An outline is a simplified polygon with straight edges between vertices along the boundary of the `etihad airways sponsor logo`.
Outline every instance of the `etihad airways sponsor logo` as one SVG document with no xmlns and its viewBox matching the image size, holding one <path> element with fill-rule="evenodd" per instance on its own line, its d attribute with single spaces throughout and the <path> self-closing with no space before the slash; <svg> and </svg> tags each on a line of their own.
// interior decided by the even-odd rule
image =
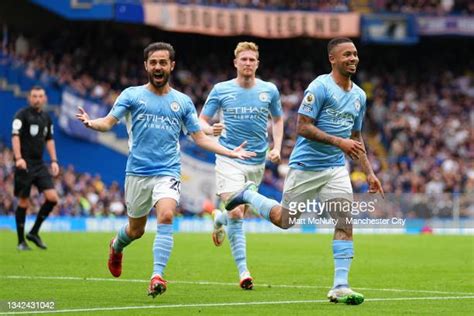
<svg viewBox="0 0 474 316">
<path fill-rule="evenodd" d="M 152 128 L 167 129 L 180 128 L 181 125 L 179 120 L 177 118 L 169 117 L 161 115 L 149 114 L 140 114 L 136 117 L 138 121 L 145 121 L 145 127 Z"/>
<path fill-rule="evenodd" d="M 268 108 L 263 107 L 249 106 L 242 106 L 240 107 L 226 108 L 225 107 L 224 112 L 231 115 L 256 115 L 261 114 L 266 115 L 270 114 Z"/>
<path fill-rule="evenodd" d="M 341 126 L 348 127 L 352 127 L 354 124 L 354 117 L 351 113 L 343 112 L 331 109 L 326 109 L 326 113 L 330 116 L 330 120 L 334 123 Z"/>
</svg>

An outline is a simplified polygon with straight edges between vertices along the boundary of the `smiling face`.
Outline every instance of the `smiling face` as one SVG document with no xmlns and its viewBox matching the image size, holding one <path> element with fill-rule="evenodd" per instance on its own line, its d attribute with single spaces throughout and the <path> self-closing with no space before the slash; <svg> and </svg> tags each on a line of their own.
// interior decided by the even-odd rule
<svg viewBox="0 0 474 316">
<path fill-rule="evenodd" d="M 329 54 L 329 60 L 332 66 L 332 69 L 336 71 L 340 74 L 345 77 L 350 77 L 356 73 L 358 62 L 359 64 L 359 59 L 356 47 L 352 42 L 345 42 L 335 45 L 337 46 L 333 47 Z"/>
<path fill-rule="evenodd" d="M 162 88 L 168 84 L 171 72 L 174 70 L 175 62 L 170 60 L 169 50 L 157 50 L 150 53 L 146 61 L 144 62 L 145 68 L 147 72 L 149 83 L 157 89 Z"/>
</svg>

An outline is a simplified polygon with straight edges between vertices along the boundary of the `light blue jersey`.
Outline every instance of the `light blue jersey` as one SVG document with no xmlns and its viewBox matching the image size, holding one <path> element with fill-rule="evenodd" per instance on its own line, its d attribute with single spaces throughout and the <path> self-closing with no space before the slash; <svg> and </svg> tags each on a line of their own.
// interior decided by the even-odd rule
<svg viewBox="0 0 474 316">
<path fill-rule="evenodd" d="M 257 79 L 255 85 L 250 89 L 242 88 L 235 79 L 216 84 L 210 93 L 203 108 L 202 113 L 209 117 L 213 117 L 218 110 L 221 110 L 223 117 L 222 122 L 226 126 L 224 131 L 218 141 L 225 147 L 232 150 L 246 140 L 247 142 L 246 150 L 255 152 L 257 156 L 246 160 L 235 159 L 239 162 L 245 164 L 261 164 L 265 161 L 266 153 L 268 146 L 268 136 L 267 129 L 269 114 L 273 117 L 280 117 L 282 113 L 279 91 L 273 83 L 268 82 Z"/>
<path fill-rule="evenodd" d="M 179 138 L 181 130 L 192 133 L 201 130 L 194 105 L 189 97 L 179 91 L 172 89 L 166 95 L 158 96 L 142 85 L 125 89 L 116 100 L 110 114 L 119 120 L 125 117 L 127 121 L 127 127 L 129 135 L 129 155 L 126 168 L 126 175 L 151 176 L 172 176 L 180 179 L 180 166 Z"/>
<path fill-rule="evenodd" d="M 326 74 L 317 77 L 308 87 L 305 91 L 304 98 L 300 106 L 298 113 L 314 119 L 314 125 L 321 130 L 329 134 L 343 138 L 350 138 L 352 131 L 361 131 L 363 119 L 366 108 L 366 95 L 364 91 L 353 82 L 351 91 L 345 91 L 336 84 L 330 74 Z M 318 171 L 333 167 L 345 165 L 345 159 L 343 151 L 337 147 L 323 143 L 310 140 L 303 137 L 299 136 L 290 158 L 289 166 L 294 169 Z"/>
</svg>

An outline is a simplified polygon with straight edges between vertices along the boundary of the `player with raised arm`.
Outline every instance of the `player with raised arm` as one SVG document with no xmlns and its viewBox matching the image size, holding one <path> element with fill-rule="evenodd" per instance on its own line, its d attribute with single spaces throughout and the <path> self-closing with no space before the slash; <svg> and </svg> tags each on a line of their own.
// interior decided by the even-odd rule
<svg viewBox="0 0 474 316">
<path fill-rule="evenodd" d="M 290 205 L 299 205 L 319 199 L 324 202 L 333 201 L 352 202 L 352 189 L 348 171 L 345 165 L 344 153 L 352 159 L 359 160 L 366 175 L 369 186 L 369 192 L 384 195 L 381 184 L 375 175 L 368 160 L 361 132 L 363 117 L 366 110 L 366 93 L 352 81 L 351 77 L 356 71 L 359 61 L 357 49 L 349 38 L 334 38 L 328 44 L 328 55 L 332 68 L 332 73 L 319 76 L 306 88 L 303 100 L 299 109 L 297 127 L 298 139 L 289 161 L 290 170 L 285 180 L 282 205 L 253 191 L 254 184 L 249 182 L 239 191 L 227 200 L 226 209 L 231 210 L 237 206 L 246 203 L 252 204 L 261 216 L 282 228 L 288 228 L 295 222 L 290 220 L 295 212 Z M 328 294 L 329 301 L 357 305 L 363 302 L 364 296 L 349 288 L 348 275 L 354 252 L 353 248 L 352 225 L 343 220 L 350 216 L 349 212 L 339 210 L 329 214 L 340 219 L 335 228 L 333 242 L 333 251 L 335 267 L 334 284 Z M 296 217 L 302 214 L 297 212 Z"/>
<path fill-rule="evenodd" d="M 102 132 L 110 130 L 120 119 L 125 118 L 127 122 L 130 151 L 126 167 L 125 196 L 127 208 L 128 222 L 111 241 L 108 266 L 113 276 L 120 277 L 122 270 L 122 252 L 125 247 L 144 234 L 147 217 L 151 208 L 155 207 L 158 221 L 157 230 L 153 248 L 154 260 L 152 277 L 147 294 L 154 297 L 165 292 L 167 285 L 163 277 L 163 273 L 169 259 L 173 245 L 173 232 L 172 221 L 180 196 L 180 170 L 179 137 L 182 130 L 188 132 L 199 147 L 232 158 L 245 159 L 253 157 L 254 153 L 243 150 L 244 143 L 231 150 L 216 143 L 202 132 L 194 105 L 188 96 L 170 87 L 169 78 L 175 66 L 175 50 L 169 43 L 158 42 L 151 44 L 144 49 L 144 64 L 148 77 L 148 84 L 130 87 L 121 92 L 108 116 L 92 120 L 82 108 L 76 116 L 86 127 Z"/>
<path fill-rule="evenodd" d="M 234 63 L 237 73 L 236 78 L 216 84 L 210 92 L 200 116 L 201 125 L 205 133 L 209 135 L 219 136 L 219 143 L 228 149 L 247 140 L 247 149 L 255 152 L 257 156 L 246 160 L 225 157 L 221 155 L 216 155 L 216 177 L 217 193 L 223 201 L 227 201 L 230 195 L 238 191 L 249 180 L 259 185 L 264 174 L 268 145 L 267 127 L 270 115 L 272 120 L 273 147 L 268 153 L 268 159 L 275 163 L 280 162 L 280 154 L 283 135 L 283 123 L 280 96 L 277 88 L 274 84 L 256 78 L 256 74 L 259 64 L 259 55 L 258 46 L 252 42 L 239 42 L 234 51 Z M 253 289 L 253 280 L 247 267 L 246 252 L 246 241 L 243 229 L 243 218 L 246 206 L 240 205 L 229 211 L 228 215 L 216 209 L 213 214 L 214 223 L 213 240 L 216 246 L 220 246 L 225 239 L 225 231 L 223 225 L 228 225 L 228 232 L 231 249 L 239 274 L 241 289 Z M 211 120 L 216 113 L 220 113 L 222 117 L 221 121 L 210 126 Z"/>
</svg>

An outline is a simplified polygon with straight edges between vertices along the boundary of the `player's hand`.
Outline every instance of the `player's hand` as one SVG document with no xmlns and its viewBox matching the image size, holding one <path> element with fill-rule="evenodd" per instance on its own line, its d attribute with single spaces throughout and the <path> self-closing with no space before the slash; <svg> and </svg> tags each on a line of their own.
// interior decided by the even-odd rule
<svg viewBox="0 0 474 316">
<path fill-rule="evenodd" d="M 59 173 L 59 167 L 58 162 L 54 161 L 52 162 L 51 163 L 51 168 L 52 174 L 55 178 Z"/>
<path fill-rule="evenodd" d="M 232 153 L 231 151 L 232 158 L 245 159 L 246 159 L 257 156 L 255 152 L 246 151 L 244 148 L 246 146 L 247 142 L 248 141 L 244 141 L 241 145 L 233 149 Z"/>
<path fill-rule="evenodd" d="M 339 145 L 339 148 L 353 160 L 355 160 L 359 159 L 362 154 L 365 154 L 365 149 L 362 143 L 361 142 L 350 139 L 342 139 Z"/>
<path fill-rule="evenodd" d="M 274 149 L 273 149 L 269 152 L 268 157 L 268 159 L 273 163 L 277 164 L 281 162 L 281 157 L 280 150 Z"/>
<path fill-rule="evenodd" d="M 384 191 L 380 181 L 378 179 L 374 174 L 370 174 L 372 175 L 367 176 L 367 181 L 369 185 L 369 193 L 375 193 L 379 192 L 381 195 L 383 199 L 384 197 Z"/>
<path fill-rule="evenodd" d="M 17 169 L 25 170 L 27 169 L 27 165 L 26 161 L 22 158 L 17 160 L 16 159 L 15 166 Z"/>
<path fill-rule="evenodd" d="M 225 128 L 225 125 L 222 123 L 214 123 L 211 127 L 212 131 L 212 135 L 215 136 L 220 136 Z"/>
<path fill-rule="evenodd" d="M 92 128 L 91 120 L 89 116 L 85 110 L 81 107 L 78 107 L 79 113 L 76 113 L 76 118 L 80 120 L 87 128 Z"/>
</svg>

